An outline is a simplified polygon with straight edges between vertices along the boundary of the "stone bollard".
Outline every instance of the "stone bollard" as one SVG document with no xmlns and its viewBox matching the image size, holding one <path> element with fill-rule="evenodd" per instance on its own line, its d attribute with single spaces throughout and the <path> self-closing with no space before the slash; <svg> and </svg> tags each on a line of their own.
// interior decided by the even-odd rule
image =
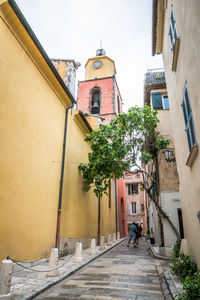
<svg viewBox="0 0 200 300">
<path fill-rule="evenodd" d="M 108 246 L 112 246 L 111 238 L 111 234 L 108 234 L 107 243 Z"/>
<path fill-rule="evenodd" d="M 105 250 L 105 241 L 104 236 L 101 236 L 100 243 L 100 250 Z"/>
<path fill-rule="evenodd" d="M 11 260 L 7 259 L 3 260 L 1 265 L 0 280 L 0 299 L 11 299 L 11 295 L 10 291 L 11 285 L 12 271 L 12 267 L 13 263 Z"/>
<path fill-rule="evenodd" d="M 93 237 L 93 239 L 91 239 L 90 250 L 90 254 L 93 255 L 96 253 L 96 241 Z"/>
<path fill-rule="evenodd" d="M 77 242 L 75 251 L 74 262 L 79 263 L 77 262 L 82 262 L 82 244 L 79 240 L 79 242 Z"/>
<path fill-rule="evenodd" d="M 46 276 L 53 277 L 53 276 L 57 276 L 59 275 L 59 271 L 54 269 L 58 268 L 58 249 L 56 248 L 52 248 L 50 257 L 49 261 L 48 270 L 52 270 L 54 271 L 50 271 L 46 273 Z"/>
<path fill-rule="evenodd" d="M 117 232 L 117 241 L 120 241 L 120 232 Z"/>
<path fill-rule="evenodd" d="M 116 233 L 113 233 L 112 238 L 112 240 L 115 244 L 116 240 Z"/>
</svg>

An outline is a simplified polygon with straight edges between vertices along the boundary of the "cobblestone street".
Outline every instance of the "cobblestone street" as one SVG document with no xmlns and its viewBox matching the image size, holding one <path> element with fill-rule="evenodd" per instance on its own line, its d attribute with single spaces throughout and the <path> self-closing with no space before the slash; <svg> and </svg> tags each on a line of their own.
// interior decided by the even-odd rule
<svg viewBox="0 0 200 300">
<path fill-rule="evenodd" d="M 107 300 L 114 299 L 118 300 L 123 299 L 135 299 L 139 300 L 152 299 L 152 300 L 163 299 L 162 291 L 161 290 L 159 280 L 155 266 L 157 261 L 149 255 L 146 241 L 143 237 L 138 248 L 133 248 L 132 244 L 128 249 L 127 244 L 127 240 L 123 242 L 76 273 L 72 276 L 50 289 L 46 292 L 37 297 L 37 299 L 58 299 L 67 299 L 71 300 L 80 299 L 98 299 Z"/>
</svg>

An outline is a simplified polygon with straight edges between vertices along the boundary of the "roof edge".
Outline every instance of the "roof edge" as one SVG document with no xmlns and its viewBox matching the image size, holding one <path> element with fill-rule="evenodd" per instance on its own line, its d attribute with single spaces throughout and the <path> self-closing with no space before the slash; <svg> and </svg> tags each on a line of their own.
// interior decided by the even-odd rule
<svg viewBox="0 0 200 300">
<path fill-rule="evenodd" d="M 35 34 L 31 28 L 17 4 L 14 0 L 7 0 L 7 1 L 19 20 L 25 29 L 27 33 L 30 37 L 35 45 L 38 49 L 44 59 L 56 78 L 63 89 L 73 104 L 77 103 L 76 102 L 74 98 L 62 79 L 57 71 L 53 65 L 53 64 L 48 56 L 46 52 L 40 43 Z"/>
<path fill-rule="evenodd" d="M 153 0 L 152 3 L 152 56 L 155 56 L 156 52 L 156 37 L 157 21 L 157 10 L 158 0 Z"/>
<path fill-rule="evenodd" d="M 78 112 L 83 121 L 88 128 L 91 133 L 93 130 L 91 126 L 87 120 L 83 112 L 79 110 Z"/>
</svg>

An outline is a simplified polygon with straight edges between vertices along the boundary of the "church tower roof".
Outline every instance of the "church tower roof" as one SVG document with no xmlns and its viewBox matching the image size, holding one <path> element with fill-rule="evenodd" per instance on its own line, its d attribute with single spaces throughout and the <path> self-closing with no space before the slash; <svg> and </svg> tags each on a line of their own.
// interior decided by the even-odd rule
<svg viewBox="0 0 200 300">
<path fill-rule="evenodd" d="M 96 50 L 96 56 L 88 59 L 85 65 L 85 80 L 92 80 L 96 78 L 102 78 L 111 77 L 115 75 L 116 73 L 115 63 L 114 60 L 113 60 L 107 56 L 105 51 L 102 47 Z"/>
</svg>

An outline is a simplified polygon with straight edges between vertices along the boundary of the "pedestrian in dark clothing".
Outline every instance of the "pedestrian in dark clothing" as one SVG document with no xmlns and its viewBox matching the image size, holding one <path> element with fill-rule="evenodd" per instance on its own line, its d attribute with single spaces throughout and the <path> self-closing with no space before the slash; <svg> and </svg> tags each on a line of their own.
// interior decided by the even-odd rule
<svg viewBox="0 0 200 300">
<path fill-rule="evenodd" d="M 129 247 L 129 245 L 132 239 L 133 239 L 133 243 L 135 244 L 136 235 L 137 229 L 137 227 L 134 221 L 133 223 L 130 227 L 129 239 L 128 242 L 127 247 Z"/>
<path fill-rule="evenodd" d="M 139 227 L 137 223 L 135 223 L 136 227 L 137 227 L 136 231 L 136 235 L 134 243 L 134 247 L 138 247 L 139 243 Z"/>
</svg>

